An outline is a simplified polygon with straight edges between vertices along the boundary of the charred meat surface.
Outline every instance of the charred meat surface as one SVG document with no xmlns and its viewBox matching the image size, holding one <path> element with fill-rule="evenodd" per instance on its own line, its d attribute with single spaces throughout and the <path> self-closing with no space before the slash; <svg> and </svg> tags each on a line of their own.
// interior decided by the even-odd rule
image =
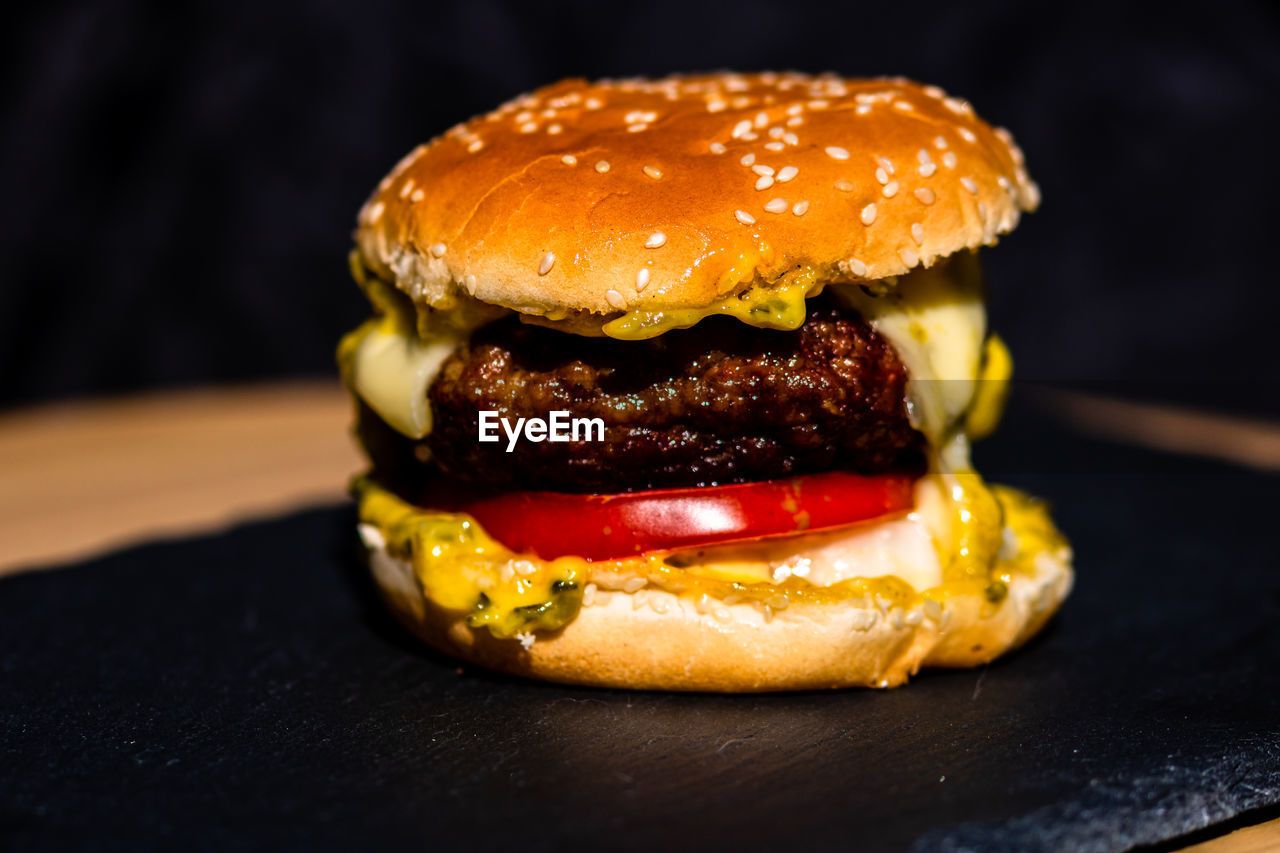
<svg viewBox="0 0 1280 853">
<path fill-rule="evenodd" d="M 486 327 L 448 359 L 429 391 L 434 430 L 414 447 L 395 450 L 402 465 L 411 456 L 420 467 L 429 458 L 450 476 L 483 486 L 577 492 L 606 492 L 752 481 L 838 469 L 874 473 L 915 463 L 922 441 L 909 424 L 905 403 L 906 373 L 891 346 L 865 322 L 824 299 L 816 299 L 804 325 L 794 332 L 766 331 L 729 318 L 711 318 L 694 327 L 641 342 L 580 337 L 507 319 Z M 506 418 L 548 417 L 554 410 L 568 410 L 574 418 L 602 418 L 605 440 L 555 443 L 520 440 L 509 453 L 505 436 L 498 444 L 477 441 L 480 411 L 491 410 Z"/>
</svg>

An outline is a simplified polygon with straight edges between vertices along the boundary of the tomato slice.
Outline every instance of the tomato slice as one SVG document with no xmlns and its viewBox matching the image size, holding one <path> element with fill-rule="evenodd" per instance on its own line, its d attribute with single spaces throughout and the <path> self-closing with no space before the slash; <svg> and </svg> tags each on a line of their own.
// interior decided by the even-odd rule
<svg viewBox="0 0 1280 853">
<path fill-rule="evenodd" d="M 912 508 L 914 475 L 900 474 L 865 476 L 842 472 L 828 473 L 761 482 L 711 487 L 668 489 L 605 495 L 527 491 L 503 494 L 462 503 L 457 508 L 474 516 L 491 536 L 516 552 L 530 552 L 545 560 L 572 554 L 590 560 L 615 559 L 657 550 L 669 550 L 834 528 L 907 511 Z"/>
</svg>

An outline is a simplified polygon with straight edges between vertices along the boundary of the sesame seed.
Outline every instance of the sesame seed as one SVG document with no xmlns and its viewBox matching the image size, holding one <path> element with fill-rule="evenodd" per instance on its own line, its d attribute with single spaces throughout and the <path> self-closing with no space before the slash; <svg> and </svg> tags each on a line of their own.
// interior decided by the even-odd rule
<svg viewBox="0 0 1280 853">
<path fill-rule="evenodd" d="M 936 99 L 940 99 L 945 96 L 945 92 L 937 86 L 932 85 L 928 85 L 923 88 L 924 93 L 929 97 Z"/>
<path fill-rule="evenodd" d="M 1008 178 L 1003 175 L 997 177 L 997 184 L 1007 192 L 1013 188 Z"/>
<path fill-rule="evenodd" d="M 755 224 L 755 219 L 748 213 L 741 210 L 735 210 L 735 218 L 741 223 L 746 225 Z"/>
<path fill-rule="evenodd" d="M 767 113 L 763 111 L 757 113 L 754 120 L 754 124 L 756 128 L 762 128 L 768 124 L 769 118 Z"/>
<path fill-rule="evenodd" d="M 710 152 L 716 154 L 723 154 L 727 150 L 723 143 L 717 141 L 710 143 L 709 148 Z"/>
<path fill-rule="evenodd" d="M 713 113 L 722 111 L 727 108 L 728 104 L 724 101 L 719 99 L 707 102 L 707 111 Z"/>
<path fill-rule="evenodd" d="M 738 122 L 733 129 L 731 134 L 733 138 L 740 138 L 745 134 L 749 132 L 751 128 L 751 122 L 745 119 Z"/>
<path fill-rule="evenodd" d="M 952 97 L 943 98 L 943 104 L 950 110 L 958 114 L 965 114 L 969 109 L 969 105 L 964 100 Z"/>
<path fill-rule="evenodd" d="M 855 113 L 858 115 L 868 115 L 871 111 L 871 104 L 867 103 L 860 103 L 855 108 Z"/>
<path fill-rule="evenodd" d="M 1038 206 L 1041 198 L 1038 185 L 1033 182 L 1028 181 L 1023 187 L 1026 203 L 1033 208 Z"/>
<path fill-rule="evenodd" d="M 913 191 L 913 193 L 918 200 L 927 205 L 932 204 L 936 199 L 935 193 L 931 189 L 922 187 Z"/>
<path fill-rule="evenodd" d="M 788 204 L 786 200 L 782 198 L 774 198 L 764 205 L 764 209 L 768 212 L 778 214 L 783 213 L 788 209 Z"/>
<path fill-rule="evenodd" d="M 630 124 L 626 127 L 628 132 L 640 132 L 646 130 L 650 126 L 646 123 L 638 123 L 634 124 Z"/>
<path fill-rule="evenodd" d="M 475 274 L 468 274 L 464 279 L 464 285 L 469 294 L 473 296 L 475 295 L 477 287 L 477 280 Z"/>
<path fill-rule="evenodd" d="M 772 139 L 780 139 L 786 131 L 782 126 L 774 126 L 769 129 L 768 134 Z"/>
<path fill-rule="evenodd" d="M 948 151 L 942 155 L 942 161 L 945 166 L 950 169 L 954 169 L 957 164 L 957 157 L 954 152 Z"/>
<path fill-rule="evenodd" d="M 519 113 L 514 117 L 514 121 L 518 123 L 523 123 L 528 122 L 532 119 L 534 114 L 530 111 L 526 110 Z"/>
<path fill-rule="evenodd" d="M 792 165 L 788 165 L 781 168 L 776 175 L 776 179 L 780 182 L 786 182 L 792 180 L 798 173 L 798 168 Z"/>
<path fill-rule="evenodd" d="M 918 222 L 912 224 L 910 230 L 912 237 L 918 245 L 922 245 L 924 240 L 923 226 Z"/>
<path fill-rule="evenodd" d="M 978 206 L 978 213 L 981 220 L 985 223 L 987 216 L 987 209 L 985 203 L 979 201 Z"/>
<path fill-rule="evenodd" d="M 898 250 L 898 253 L 904 264 L 909 268 L 913 268 L 918 264 L 919 260 L 918 256 L 913 250 L 906 248 Z"/>
<path fill-rule="evenodd" d="M 917 159 L 922 165 L 931 162 L 931 157 L 927 149 L 921 148 L 917 154 Z"/>
<path fill-rule="evenodd" d="M 552 268 L 556 259 L 554 253 L 548 251 L 541 257 L 538 269 L 538 275 L 545 276 Z"/>
<path fill-rule="evenodd" d="M 553 123 L 547 127 L 547 133 L 553 135 L 561 133 L 563 129 L 562 125 L 558 123 Z"/>
<path fill-rule="evenodd" d="M 764 148 L 770 151 L 777 152 L 785 150 L 785 143 L 778 141 L 772 141 L 764 145 Z"/>
<path fill-rule="evenodd" d="M 606 300 L 613 308 L 621 310 L 626 308 L 626 301 L 621 293 L 613 289 L 608 289 L 605 295 Z"/>
<path fill-rule="evenodd" d="M 637 293 L 641 292 L 650 283 L 650 270 L 647 268 L 642 268 L 637 272 L 636 281 L 636 289 Z"/>
<path fill-rule="evenodd" d="M 972 194 L 976 195 L 978 191 L 978 187 L 974 179 L 968 176 L 960 177 L 960 181 L 966 190 Z"/>
<path fill-rule="evenodd" d="M 518 128 L 521 133 L 530 133 L 536 131 L 537 127 L 536 122 L 529 121 L 523 124 Z"/>
<path fill-rule="evenodd" d="M 649 177 L 655 179 L 661 178 L 663 173 L 658 167 L 650 165 L 645 165 L 642 171 Z"/>
<path fill-rule="evenodd" d="M 850 181 L 841 179 L 835 182 L 834 187 L 838 190 L 844 192 L 849 192 L 853 190 L 854 186 Z"/>
<path fill-rule="evenodd" d="M 657 231 L 650 235 L 644 244 L 646 248 L 654 249 L 659 248 L 665 244 L 667 240 L 666 236 L 662 231 Z"/>
<path fill-rule="evenodd" d="M 790 127 L 794 127 L 801 126 L 804 122 L 803 117 L 797 115 L 791 117 L 786 121 L 786 125 Z"/>
<path fill-rule="evenodd" d="M 868 226 L 872 224 L 875 220 L 877 212 L 875 203 L 870 203 L 863 208 L 860 215 L 862 223 Z"/>
<path fill-rule="evenodd" d="M 478 138 L 468 143 L 467 150 L 472 153 L 478 152 L 480 150 L 484 147 L 484 142 Z"/>
<path fill-rule="evenodd" d="M 402 186 L 399 192 L 399 197 L 403 199 L 407 197 L 412 192 L 415 182 L 411 177 Z"/>
<path fill-rule="evenodd" d="M 741 136 L 741 139 L 745 141 L 754 141 L 758 139 L 758 134 L 748 131 Z"/>
<path fill-rule="evenodd" d="M 761 164 L 755 164 L 751 166 L 752 171 L 759 175 L 767 175 L 772 176 L 774 173 L 774 169 L 769 166 Z"/>
<path fill-rule="evenodd" d="M 610 168 L 610 163 L 606 160 L 600 160 L 595 164 L 595 168 L 597 172 L 603 173 L 608 172 Z"/>
<path fill-rule="evenodd" d="M 794 133 L 788 131 L 782 138 L 785 143 L 792 146 L 798 146 L 799 142 L 798 136 Z"/>
<path fill-rule="evenodd" d="M 577 159 L 574 155 L 570 154 L 564 154 L 561 159 L 564 164 L 572 166 L 577 164 Z"/>
<path fill-rule="evenodd" d="M 412 202 L 418 202 L 422 201 L 425 196 L 424 191 L 420 188 L 412 193 L 410 198 Z"/>
<path fill-rule="evenodd" d="M 786 111 L 788 115 L 793 117 L 798 116 L 802 113 L 804 108 L 802 104 L 797 103 L 790 106 Z"/>
<path fill-rule="evenodd" d="M 885 185 L 882 190 L 883 195 L 887 198 L 892 198 L 898 192 L 899 184 L 896 180 L 894 180 Z"/>
<path fill-rule="evenodd" d="M 774 184 L 774 178 L 769 175 L 762 175 L 756 182 L 754 186 L 757 191 L 767 189 Z"/>
<path fill-rule="evenodd" d="M 910 102 L 904 101 L 895 101 L 892 105 L 896 108 L 903 111 L 910 111 L 914 109 L 914 107 Z"/>
<path fill-rule="evenodd" d="M 880 156 L 876 158 L 882 167 L 891 175 L 895 174 L 895 170 L 893 162 L 886 157 Z"/>
<path fill-rule="evenodd" d="M 808 106 L 813 109 L 822 109 L 829 106 L 829 102 L 827 100 L 819 99 L 808 101 Z"/>
<path fill-rule="evenodd" d="M 587 98 L 584 103 L 585 108 L 589 110 L 596 110 L 603 106 L 602 101 L 597 98 Z"/>
<path fill-rule="evenodd" d="M 809 200 L 803 200 L 795 204 L 792 209 L 792 213 L 797 216 L 801 216 L 805 214 L 809 208 L 810 204 Z"/>
<path fill-rule="evenodd" d="M 829 146 L 824 149 L 827 155 L 834 159 L 842 161 L 849 159 L 849 152 L 844 148 L 836 146 Z"/>
<path fill-rule="evenodd" d="M 976 136 L 972 131 L 965 127 L 960 127 L 957 132 L 966 142 L 972 143 L 976 142 Z"/>
<path fill-rule="evenodd" d="M 848 263 L 849 268 L 856 276 L 864 276 L 868 273 L 867 265 L 856 258 L 851 258 Z"/>
<path fill-rule="evenodd" d="M 946 140 L 943 136 L 940 135 L 935 138 L 933 144 L 939 150 L 944 150 L 948 148 L 948 144 Z"/>
<path fill-rule="evenodd" d="M 381 201 L 376 201 L 369 210 L 368 219 L 371 222 L 376 222 L 382 215 L 385 209 L 385 204 Z"/>
<path fill-rule="evenodd" d="M 755 161 L 755 153 L 749 153 L 740 158 L 740 163 L 744 166 L 751 166 Z"/>
<path fill-rule="evenodd" d="M 935 172 L 937 167 L 935 163 L 931 162 L 923 163 L 918 167 L 919 174 L 924 177 L 931 177 Z"/>
<path fill-rule="evenodd" d="M 875 174 L 877 181 L 882 185 L 888 184 L 888 175 L 884 168 L 877 168 Z"/>
</svg>

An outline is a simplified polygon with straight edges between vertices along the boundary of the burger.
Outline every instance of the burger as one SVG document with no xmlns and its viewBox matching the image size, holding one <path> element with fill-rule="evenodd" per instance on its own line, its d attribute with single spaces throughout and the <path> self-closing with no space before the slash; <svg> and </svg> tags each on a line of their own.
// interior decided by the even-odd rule
<svg viewBox="0 0 1280 853">
<path fill-rule="evenodd" d="M 354 481 L 358 526 L 375 582 L 395 617 L 434 648 L 475 665 L 554 682 L 646 689 L 748 691 L 899 685 L 923 667 L 967 667 L 989 661 L 1037 633 L 1065 598 L 1072 583 L 1071 552 L 1040 502 L 1013 489 L 987 484 L 970 466 L 969 444 L 997 425 L 1012 368 L 1007 349 L 987 328 L 979 254 L 1038 205 L 1038 192 L 1010 135 L 981 121 L 967 102 L 905 79 L 851 79 L 790 73 L 724 74 L 594 82 L 568 80 L 526 94 L 415 149 L 382 180 L 359 214 L 350 267 L 374 315 L 340 342 L 338 360 L 357 407 L 355 431 L 371 467 Z"/>
</svg>

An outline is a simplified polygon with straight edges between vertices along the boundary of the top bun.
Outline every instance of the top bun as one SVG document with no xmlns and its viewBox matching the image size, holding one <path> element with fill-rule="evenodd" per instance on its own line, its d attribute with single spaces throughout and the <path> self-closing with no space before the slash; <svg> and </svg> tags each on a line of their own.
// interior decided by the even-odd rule
<svg viewBox="0 0 1280 853">
<path fill-rule="evenodd" d="M 424 305 L 451 308 L 463 292 L 481 301 L 547 319 L 702 307 L 754 286 L 785 285 L 788 275 L 816 274 L 818 281 L 871 280 L 894 276 L 961 250 L 992 243 L 1038 204 L 1038 193 L 1009 134 L 980 120 L 967 102 L 904 79 L 861 80 L 793 73 L 721 74 L 653 80 L 563 81 L 512 101 L 415 149 L 385 178 L 360 212 L 357 244 L 365 265 Z"/>
</svg>

